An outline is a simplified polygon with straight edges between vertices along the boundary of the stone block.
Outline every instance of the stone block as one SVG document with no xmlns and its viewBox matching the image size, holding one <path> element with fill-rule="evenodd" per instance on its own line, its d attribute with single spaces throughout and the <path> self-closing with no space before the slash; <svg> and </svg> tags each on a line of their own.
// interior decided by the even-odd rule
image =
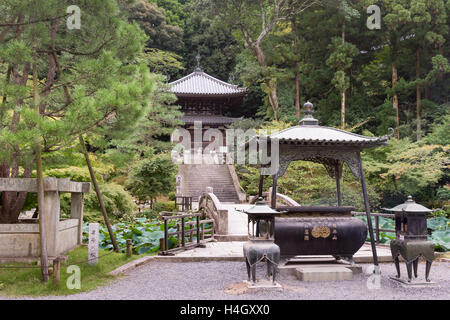
<svg viewBox="0 0 450 320">
<path fill-rule="evenodd" d="M 332 266 L 334 267 L 300 267 L 296 269 L 296 274 L 298 279 L 302 281 L 333 281 L 348 280 L 352 280 L 353 276 L 353 272 L 345 267 L 338 267 Z"/>
</svg>

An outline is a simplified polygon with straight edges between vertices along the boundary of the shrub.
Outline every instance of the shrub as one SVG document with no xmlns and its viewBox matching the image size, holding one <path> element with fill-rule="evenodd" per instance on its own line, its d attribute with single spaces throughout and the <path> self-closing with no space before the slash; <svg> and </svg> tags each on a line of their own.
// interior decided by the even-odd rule
<svg viewBox="0 0 450 320">
<path fill-rule="evenodd" d="M 43 173 L 46 177 L 65 178 L 70 178 L 71 181 L 82 182 L 91 182 L 90 174 L 88 168 L 77 167 L 75 166 L 69 166 L 71 167 L 53 169 L 47 170 Z M 102 174 L 105 172 L 102 172 L 96 168 L 94 171 L 97 179 L 99 183 L 103 182 L 103 178 Z"/>
<path fill-rule="evenodd" d="M 175 206 L 175 202 L 173 201 L 163 201 L 159 202 L 156 202 L 153 209 L 159 213 L 159 212 L 164 211 L 173 211 Z"/>
<path fill-rule="evenodd" d="M 132 215 L 136 211 L 136 207 L 130 194 L 120 185 L 113 183 L 108 183 L 106 184 L 100 184 L 99 186 L 103 197 L 103 201 L 108 215 L 118 219 L 121 218 L 125 218 Z M 84 203 L 85 212 L 91 214 L 85 214 L 86 220 L 87 221 L 89 217 L 94 217 L 93 212 L 100 212 L 100 206 L 95 192 L 90 192 L 92 193 L 85 194 Z M 70 194 L 64 193 L 61 197 L 61 212 L 66 216 L 70 214 Z M 98 216 L 102 217 L 101 212 Z"/>
<path fill-rule="evenodd" d="M 176 193 L 172 191 L 172 193 L 171 191 L 168 195 L 169 200 L 174 201 L 175 201 L 176 195 Z"/>
<path fill-rule="evenodd" d="M 140 200 L 154 200 L 159 195 L 166 195 L 170 192 L 174 191 L 175 187 L 175 177 L 177 169 L 176 165 L 172 161 L 168 154 L 161 154 L 157 155 L 153 155 L 145 160 L 140 161 L 132 168 L 131 173 L 127 182 L 127 189 Z"/>
<path fill-rule="evenodd" d="M 159 202 L 155 203 L 154 202 L 153 209 L 146 210 L 141 214 L 144 216 L 148 219 L 157 219 L 160 217 L 159 213 L 163 211 L 167 211 L 171 212 L 174 211 L 175 202 L 173 201 L 167 201 L 163 202 Z"/>
</svg>

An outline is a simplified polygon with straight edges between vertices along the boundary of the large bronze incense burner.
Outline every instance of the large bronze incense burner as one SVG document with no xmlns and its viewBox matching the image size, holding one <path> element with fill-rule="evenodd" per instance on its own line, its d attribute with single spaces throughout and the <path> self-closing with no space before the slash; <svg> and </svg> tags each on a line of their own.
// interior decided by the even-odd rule
<svg viewBox="0 0 450 320">
<path fill-rule="evenodd" d="M 281 216 L 276 218 L 275 231 L 275 243 L 280 247 L 282 256 L 286 257 L 300 255 L 332 255 L 338 259 L 342 258 L 353 262 L 353 256 L 363 244 L 367 236 L 367 228 L 364 222 L 360 219 L 352 217 L 351 212 L 355 207 L 347 207 L 301 206 L 299 207 L 279 207 L 276 209 L 286 211 Z"/>
<path fill-rule="evenodd" d="M 304 106 L 304 116 L 298 125 L 268 136 L 259 136 L 255 138 L 260 149 L 267 148 L 270 155 L 271 162 L 261 166 L 261 172 L 258 197 L 262 197 L 264 180 L 270 165 L 273 182 L 270 199 L 272 208 L 278 210 L 287 212 L 276 218 L 275 229 L 275 242 L 280 248 L 281 256 L 310 255 L 334 255 L 337 259 L 343 258 L 353 261 L 353 256 L 363 244 L 368 232 L 370 236 L 375 272 L 379 273 L 378 261 L 373 233 L 369 202 L 360 153 L 364 149 L 385 145 L 392 134 L 381 137 L 369 137 L 356 134 L 335 128 L 319 126 L 318 120 L 313 117 L 313 105 L 308 101 Z M 283 176 L 290 163 L 298 160 L 303 160 L 315 162 L 324 165 L 330 177 L 336 180 L 337 207 L 309 207 L 303 206 L 277 207 L 277 180 Z M 342 197 L 340 185 L 344 163 L 348 166 L 352 174 L 361 181 L 367 224 L 357 218 L 352 217 L 351 212 L 355 208 L 342 206 Z M 249 146 L 256 141 L 251 140 L 245 146 Z M 305 180 L 298 183 L 307 183 Z"/>
</svg>

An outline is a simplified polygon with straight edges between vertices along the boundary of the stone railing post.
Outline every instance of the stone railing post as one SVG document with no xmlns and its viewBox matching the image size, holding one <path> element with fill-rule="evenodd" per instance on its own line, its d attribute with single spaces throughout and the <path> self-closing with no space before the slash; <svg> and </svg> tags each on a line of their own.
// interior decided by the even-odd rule
<svg viewBox="0 0 450 320">
<path fill-rule="evenodd" d="M 83 203 L 84 194 L 82 193 L 71 193 L 71 204 L 70 215 L 72 219 L 76 219 L 79 221 L 78 230 L 78 244 L 80 245 L 82 244 L 83 224 L 83 212 L 84 208 Z"/>
<path fill-rule="evenodd" d="M 54 258 L 58 255 L 57 250 L 57 237 L 58 231 L 60 215 L 60 196 L 58 190 L 58 182 L 56 178 L 49 177 L 44 179 L 44 199 L 44 206 L 45 220 L 47 240 L 47 250 L 48 256 Z"/>
</svg>

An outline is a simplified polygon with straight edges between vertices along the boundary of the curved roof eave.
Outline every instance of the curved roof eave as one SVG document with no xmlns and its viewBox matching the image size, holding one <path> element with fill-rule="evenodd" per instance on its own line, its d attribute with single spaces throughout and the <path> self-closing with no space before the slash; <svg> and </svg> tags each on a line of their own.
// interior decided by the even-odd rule
<svg viewBox="0 0 450 320">
<path fill-rule="evenodd" d="M 244 95 L 248 92 L 247 88 L 241 88 L 236 85 L 230 84 L 209 75 L 199 70 L 197 70 L 184 77 L 169 83 L 172 92 L 178 96 L 216 96 L 220 97 L 229 96 L 239 96 Z"/>
</svg>

